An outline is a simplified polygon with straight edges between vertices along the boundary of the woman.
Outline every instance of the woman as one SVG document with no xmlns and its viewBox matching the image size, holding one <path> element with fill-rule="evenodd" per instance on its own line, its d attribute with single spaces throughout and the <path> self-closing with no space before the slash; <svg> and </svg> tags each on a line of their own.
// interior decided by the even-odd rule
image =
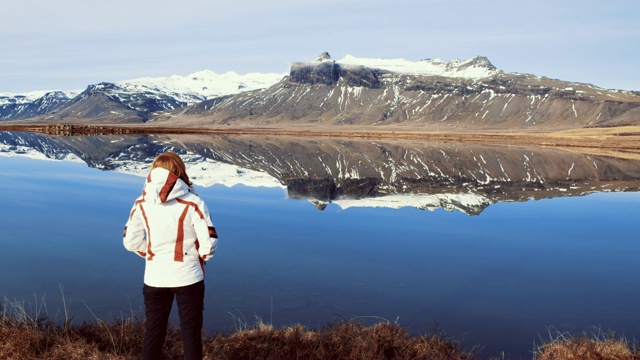
<svg viewBox="0 0 640 360">
<path fill-rule="evenodd" d="M 135 202 L 125 227 L 123 243 L 126 249 L 136 253 L 146 259 L 143 293 L 144 297 L 146 321 L 143 351 L 143 359 L 160 359 L 166 335 L 168 320 L 175 295 L 177 302 L 184 353 L 184 359 L 202 359 L 202 347 L 201 332 L 203 321 L 204 283 L 204 263 L 213 256 L 217 241 L 217 234 L 210 218 L 207 206 L 194 191 L 181 158 L 173 152 L 167 152 L 155 157 L 141 195 Z"/>
</svg>

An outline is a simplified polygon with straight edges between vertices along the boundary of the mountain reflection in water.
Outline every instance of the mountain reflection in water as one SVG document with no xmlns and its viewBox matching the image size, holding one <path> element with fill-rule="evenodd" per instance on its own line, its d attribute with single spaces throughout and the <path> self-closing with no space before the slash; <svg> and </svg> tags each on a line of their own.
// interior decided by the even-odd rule
<svg viewBox="0 0 640 360">
<path fill-rule="evenodd" d="M 145 175 L 153 158 L 161 152 L 171 150 L 183 155 L 194 184 L 205 186 L 221 183 L 227 185 L 241 183 L 248 186 L 286 187 L 289 198 L 310 200 L 322 211 L 331 202 L 343 208 L 358 206 L 378 207 L 458 210 L 470 215 L 478 215 L 489 205 L 499 202 L 582 195 L 602 191 L 639 191 L 640 160 L 619 158 L 608 155 L 590 155 L 560 149 L 437 143 L 401 142 L 264 136 L 158 135 L 130 136 L 50 137 L 37 134 L 1 132 L 0 137 L 0 151 L 6 154 L 29 154 L 57 159 L 75 156 L 95 168 Z"/>
</svg>

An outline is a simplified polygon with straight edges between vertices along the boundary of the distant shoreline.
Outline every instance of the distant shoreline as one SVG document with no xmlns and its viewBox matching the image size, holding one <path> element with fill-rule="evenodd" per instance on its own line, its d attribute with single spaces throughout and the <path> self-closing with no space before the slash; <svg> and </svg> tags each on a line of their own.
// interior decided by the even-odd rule
<svg viewBox="0 0 640 360">
<path fill-rule="evenodd" d="M 613 151 L 626 153 L 633 157 L 640 156 L 640 126 L 632 126 L 601 128 L 584 128 L 564 130 L 526 130 L 520 129 L 510 130 L 481 130 L 445 131 L 429 129 L 403 128 L 365 128 L 345 126 L 335 127 L 236 127 L 232 126 L 220 127 L 178 127 L 143 125 L 138 124 L 130 125 L 115 124 L 109 125 L 63 124 L 0 124 L 0 131 L 32 132 L 58 136 L 115 135 L 156 134 L 246 135 L 260 136 L 261 135 L 307 137 L 322 137 L 379 140 L 397 140 L 460 143 L 492 145 L 532 146 L 555 147 L 590 151 Z"/>
</svg>

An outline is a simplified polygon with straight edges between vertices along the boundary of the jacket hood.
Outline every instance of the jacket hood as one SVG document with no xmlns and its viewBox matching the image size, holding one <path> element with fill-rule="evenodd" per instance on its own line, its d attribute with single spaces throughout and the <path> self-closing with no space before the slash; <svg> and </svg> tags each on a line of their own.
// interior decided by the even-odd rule
<svg viewBox="0 0 640 360">
<path fill-rule="evenodd" d="M 143 189 L 143 197 L 146 202 L 157 203 L 164 203 L 184 195 L 190 192 L 190 187 L 182 180 L 178 176 L 163 168 L 154 168 L 149 174 Z"/>
</svg>

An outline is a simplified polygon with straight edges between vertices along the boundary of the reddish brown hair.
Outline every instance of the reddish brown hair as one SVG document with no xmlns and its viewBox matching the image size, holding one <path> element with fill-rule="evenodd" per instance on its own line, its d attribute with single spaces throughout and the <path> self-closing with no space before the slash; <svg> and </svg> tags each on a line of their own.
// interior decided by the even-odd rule
<svg viewBox="0 0 640 360">
<path fill-rule="evenodd" d="M 156 157 L 152 163 L 151 170 L 159 167 L 167 170 L 179 177 L 182 180 L 191 188 L 192 184 L 186 172 L 186 168 L 184 163 L 178 154 L 170 151 L 161 154 Z"/>
</svg>

